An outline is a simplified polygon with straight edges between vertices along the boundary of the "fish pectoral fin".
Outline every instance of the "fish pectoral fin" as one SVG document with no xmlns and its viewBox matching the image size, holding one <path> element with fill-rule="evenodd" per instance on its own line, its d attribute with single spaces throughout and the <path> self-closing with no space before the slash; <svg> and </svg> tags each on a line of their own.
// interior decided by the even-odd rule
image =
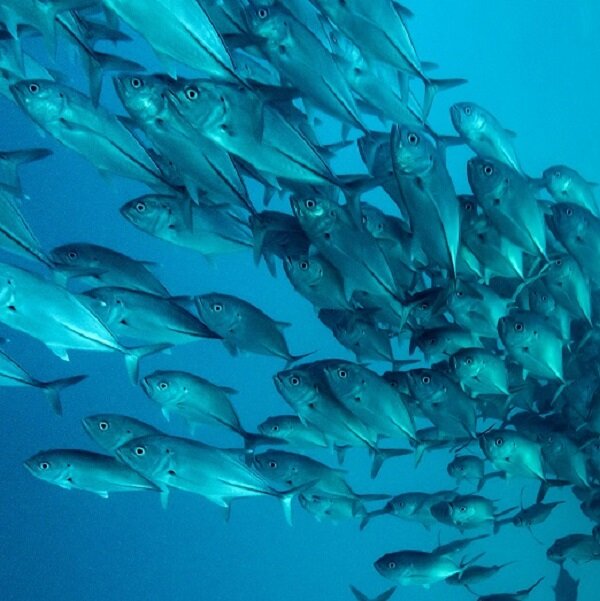
<svg viewBox="0 0 600 601">
<path fill-rule="evenodd" d="M 65 361 L 70 361 L 67 349 L 63 347 L 58 346 L 50 344 L 47 343 L 46 345 L 51 351 L 53 353 L 62 360 Z"/>
</svg>

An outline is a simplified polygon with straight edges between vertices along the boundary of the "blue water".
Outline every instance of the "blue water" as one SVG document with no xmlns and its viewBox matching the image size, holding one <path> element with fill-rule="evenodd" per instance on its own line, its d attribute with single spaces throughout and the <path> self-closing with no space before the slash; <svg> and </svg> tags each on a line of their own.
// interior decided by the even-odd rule
<svg viewBox="0 0 600 601">
<path fill-rule="evenodd" d="M 371 566 L 385 552 L 409 548 L 428 550 L 459 535 L 444 526 L 427 531 L 422 526 L 384 516 L 359 533 L 357 522 L 318 523 L 295 503 L 293 528 L 287 525 L 277 500 L 260 498 L 234 502 L 228 524 L 219 508 L 198 497 L 174 491 L 166 512 L 155 494 L 114 494 L 108 500 L 78 491 L 66 491 L 34 479 L 22 466 L 23 460 L 40 450 L 61 447 L 96 449 L 79 424 L 83 416 L 108 411 L 133 415 L 175 435 L 189 435 L 186 426 L 176 418 L 168 424 L 140 390 L 129 383 L 119 354 L 72 352 L 70 364 L 60 361 L 37 341 L 1 327 L 0 334 L 10 339 L 6 349 L 39 379 L 51 379 L 87 372 L 89 379 L 63 394 L 64 417 L 54 416 L 40 392 L 1 388 L 0 473 L 3 485 L 0 500 L 0 600 L 128 600 L 293 601 L 350 599 L 349 582 L 373 596 L 390 585 Z M 600 63 L 600 4 L 592 0 L 504 0 L 499 2 L 422 0 L 410 4 L 416 15 L 409 25 L 421 58 L 439 63 L 439 76 L 468 78 L 467 86 L 439 95 L 430 120 L 435 130 L 451 133 L 448 107 L 454 102 L 471 99 L 492 111 L 505 126 L 519 133 L 515 145 L 526 172 L 537 175 L 550 164 L 570 164 L 591 180 L 600 178 L 600 86 L 597 67 Z M 55 153 L 44 161 L 25 166 L 21 174 L 27 196 L 22 210 L 45 249 L 73 241 L 90 241 L 160 264 L 156 273 L 174 295 L 220 291 L 246 298 L 277 319 L 294 323 L 287 335 L 292 353 L 317 351 L 316 358 L 350 357 L 318 321 L 310 305 L 294 293 L 281 271 L 274 280 L 263 265 L 255 267 L 250 253 L 219 257 L 211 265 L 198 255 L 151 238 L 124 221 L 117 212 L 122 203 L 147 191 L 142 185 L 115 177 L 107 181 L 84 159 L 39 132 L 13 102 L 0 97 L 0 148 L 7 149 L 47 146 Z M 158 369 L 184 369 L 240 391 L 234 400 L 245 428 L 252 429 L 269 415 L 289 412 L 272 385 L 272 375 L 284 366 L 276 359 L 252 355 L 231 357 L 218 342 L 202 341 L 142 361 L 143 374 Z M 485 550 L 484 564 L 518 561 L 476 589 L 479 593 L 512 592 L 546 576 L 531 600 L 550 601 L 558 566 L 545 560 L 545 549 L 559 536 L 592 529 L 568 491 L 552 491 L 552 500 L 567 500 L 535 534 L 545 545 L 538 544 L 527 531 L 508 527 L 475 548 Z M 444 469 L 450 457 L 445 451 L 427 455 L 416 472 L 410 457 L 389 461 L 375 481 L 369 479 L 366 452 L 352 449 L 345 464 L 351 484 L 359 492 L 433 491 L 454 486 Z M 45 64 L 64 72 L 69 83 L 86 90 L 78 62 L 63 42 L 53 63 L 41 42 L 28 39 L 26 47 Z M 528 503 L 533 501 L 537 484 L 522 480 L 489 482 L 484 491 L 503 508 L 518 504 L 523 486 Z M 466 590 L 439 584 L 429 589 L 400 589 L 395 600 L 473 599 Z M 596 601 L 600 582 L 599 564 L 570 565 L 571 574 L 581 579 L 579 601 Z M 450 149 L 449 163 L 458 192 L 468 192 L 465 170 L 466 149 Z M 129 56 L 156 70 L 160 65 L 142 41 L 119 47 Z M 225 446 L 239 444 L 239 437 L 208 427 L 197 431 L 202 441 Z M 356 157 L 346 153 L 336 170 L 349 173 L 361 168 Z M 102 101 L 110 109 L 123 113 L 107 80 Z M 314 455 L 334 465 L 334 456 L 324 453 Z M 334 137 L 337 128 L 327 123 L 324 134 Z M 381 372 L 390 366 L 372 363 Z"/>
</svg>

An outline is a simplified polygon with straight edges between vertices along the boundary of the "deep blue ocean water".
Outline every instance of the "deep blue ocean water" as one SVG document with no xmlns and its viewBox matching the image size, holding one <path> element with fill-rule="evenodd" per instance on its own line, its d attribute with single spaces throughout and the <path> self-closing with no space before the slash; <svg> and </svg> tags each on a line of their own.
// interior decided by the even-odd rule
<svg viewBox="0 0 600 601">
<path fill-rule="evenodd" d="M 293 527 L 287 526 L 277 500 L 261 498 L 235 501 L 228 524 L 219 508 L 196 496 L 174 491 L 166 512 L 155 494 L 114 494 L 107 500 L 80 491 L 66 491 L 35 479 L 23 468 L 22 461 L 41 449 L 68 447 L 97 450 L 80 425 L 82 416 L 102 412 L 128 413 L 175 435 L 189 435 L 185 423 L 175 418 L 168 424 L 139 388 L 130 385 L 118 354 L 72 352 L 70 364 L 60 361 L 39 342 L 1 326 L 0 335 L 10 339 L 5 348 L 40 380 L 85 373 L 91 377 L 63 394 L 64 417 L 53 415 L 41 392 L 0 387 L 1 478 L 0 599 L 14 601 L 103 600 L 310 601 L 350 599 L 349 583 L 374 596 L 390 585 L 371 566 L 382 553 L 408 548 L 429 550 L 459 534 L 443 526 L 427 531 L 420 525 L 385 516 L 360 533 L 357 522 L 318 523 L 295 502 Z M 526 173 L 538 174 L 551 164 L 564 163 L 577 169 L 590 180 L 600 179 L 600 35 L 600 4 L 592 0 L 502 0 L 498 2 L 421 0 L 409 4 L 415 15 L 409 26 L 421 58 L 438 62 L 440 76 L 468 78 L 468 85 L 438 95 L 430 122 L 437 131 L 452 133 L 447 107 L 454 102 L 471 99 L 492 111 L 505 126 L 519 133 L 515 145 Z M 145 186 L 117 177 L 105 180 L 88 161 L 39 132 L 12 101 L 0 96 L 0 147 L 4 150 L 46 145 L 55 154 L 21 170 L 27 199 L 21 209 L 46 250 L 74 240 L 98 243 L 160 265 L 156 272 L 174 295 L 220 291 L 246 298 L 277 319 L 294 323 L 287 335 L 292 353 L 317 351 L 315 358 L 350 357 L 318 320 L 311 306 L 294 292 L 281 271 L 272 279 L 264 265 L 255 266 L 250 252 L 216 258 L 211 264 L 200 256 L 143 234 L 121 218 L 117 210 L 125 201 L 145 193 Z M 246 429 L 252 429 L 268 416 L 289 411 L 272 384 L 272 375 L 283 367 L 281 360 L 254 355 L 230 356 L 220 344 L 206 340 L 142 360 L 142 374 L 158 369 L 184 369 L 240 391 L 234 400 Z M 531 600 L 550 601 L 558 566 L 545 560 L 545 550 L 556 538 L 572 532 L 589 532 L 592 524 L 583 517 L 569 491 L 552 491 L 552 500 L 567 500 L 535 534 L 545 545 L 539 545 L 527 531 L 509 527 L 475 547 L 485 551 L 484 564 L 518 561 L 475 590 L 482 593 L 516 591 L 546 576 Z M 445 469 L 450 456 L 444 451 L 427 455 L 417 471 L 410 457 L 389 461 L 375 481 L 369 480 L 367 452 L 351 449 L 345 463 L 352 486 L 360 492 L 433 491 L 454 486 Z M 39 40 L 28 40 L 26 47 L 45 64 L 61 70 L 72 85 L 86 90 L 80 66 L 64 42 L 54 63 Z M 518 504 L 522 487 L 531 502 L 538 485 L 527 480 L 497 481 L 486 484 L 485 493 L 503 508 Z M 473 599 L 468 591 L 438 583 L 430 589 L 399 588 L 395 600 Z M 596 601 L 600 582 L 600 564 L 568 565 L 572 575 L 581 579 L 579 601 Z M 449 164 L 458 192 L 468 192 L 464 163 L 470 152 L 465 148 L 448 150 Z M 161 67 L 148 47 L 140 40 L 120 47 L 125 54 L 155 70 Z M 240 438 L 214 428 L 198 429 L 198 437 L 211 444 L 236 446 Z M 361 167 L 356 156 L 346 152 L 334 166 L 338 172 L 354 172 Z M 107 108 L 123 113 L 107 79 L 101 101 Z M 339 127 L 326 123 L 323 137 L 334 139 Z M 314 456 L 335 465 L 334 455 L 324 452 Z M 283 201 L 272 208 L 289 211 Z M 372 363 L 378 372 L 390 366 Z M 378 192 L 368 198 L 378 203 Z"/>
</svg>

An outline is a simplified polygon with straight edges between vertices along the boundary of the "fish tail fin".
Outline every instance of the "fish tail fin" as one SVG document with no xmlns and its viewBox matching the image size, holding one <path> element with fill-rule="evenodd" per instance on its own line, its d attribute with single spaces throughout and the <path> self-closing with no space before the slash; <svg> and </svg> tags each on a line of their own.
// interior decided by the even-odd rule
<svg viewBox="0 0 600 601">
<path fill-rule="evenodd" d="M 371 469 L 371 478 L 376 478 L 384 462 L 391 458 L 404 456 L 413 452 L 412 450 L 406 449 L 375 449 Z"/>
<path fill-rule="evenodd" d="M 467 80 L 463 78 L 454 78 L 450 79 L 427 79 L 424 81 L 425 89 L 423 104 L 423 120 L 426 120 L 432 107 L 433 101 L 438 92 L 456 87 L 467 83 Z"/>
<path fill-rule="evenodd" d="M 31 149 L 18 150 L 7 153 L 8 159 L 16 168 L 22 164 L 37 161 L 47 157 L 54 153 L 52 150 L 45 148 L 29 148 Z"/>
<path fill-rule="evenodd" d="M 345 459 L 345 455 L 348 448 L 350 448 L 350 445 L 340 445 L 334 444 L 334 448 L 336 455 L 337 460 L 339 465 L 343 464 Z"/>
<path fill-rule="evenodd" d="M 88 377 L 87 375 L 80 375 L 71 377 L 42 383 L 42 389 L 54 411 L 58 415 L 62 415 L 62 405 L 60 397 L 60 392 L 66 388 L 74 385 L 82 381 Z"/>
<path fill-rule="evenodd" d="M 354 586 L 350 585 L 350 589 L 351 591 L 358 601 L 387 601 L 393 594 L 396 590 L 395 586 L 385 591 L 372 599 L 368 597 Z"/>
<path fill-rule="evenodd" d="M 359 528 L 361 531 L 365 529 L 369 522 L 375 517 L 380 515 L 384 515 L 388 513 L 385 509 L 380 509 L 374 511 L 368 512 L 363 518 L 360 524 Z"/>
<path fill-rule="evenodd" d="M 287 360 L 286 364 L 286 368 L 290 366 L 290 365 L 308 357 L 314 354 L 317 351 L 312 351 L 307 353 L 296 355 L 292 355 L 290 354 L 288 359 Z"/>
<path fill-rule="evenodd" d="M 125 362 L 128 374 L 131 380 L 134 384 L 138 382 L 139 378 L 139 360 L 144 357 L 157 353 L 158 353 L 171 347 L 173 345 L 164 343 L 162 344 L 149 345 L 131 348 L 123 348 L 122 351 L 125 356 Z"/>
<path fill-rule="evenodd" d="M 503 518 L 505 519 L 498 520 L 494 520 L 493 525 L 493 532 L 495 536 L 500 530 L 503 525 L 508 524 L 512 522 L 512 518 Z"/>
</svg>

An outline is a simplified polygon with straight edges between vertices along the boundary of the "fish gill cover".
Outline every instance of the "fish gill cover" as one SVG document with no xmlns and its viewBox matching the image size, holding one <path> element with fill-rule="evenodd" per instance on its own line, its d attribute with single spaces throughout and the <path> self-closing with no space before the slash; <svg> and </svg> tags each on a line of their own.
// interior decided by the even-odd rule
<svg viewBox="0 0 600 601">
<path fill-rule="evenodd" d="M 1 599 L 217 599 L 411 599 L 592 601 L 597 598 L 600 551 L 600 374 L 599 365 L 600 210 L 594 191 L 600 157 L 597 113 L 600 9 L 594 2 L 462 3 L 419 2 L 407 7 L 392 1 L 280 0 L 260 4 L 236 0 L 0 0 L 0 387 L 3 413 Z"/>
</svg>

